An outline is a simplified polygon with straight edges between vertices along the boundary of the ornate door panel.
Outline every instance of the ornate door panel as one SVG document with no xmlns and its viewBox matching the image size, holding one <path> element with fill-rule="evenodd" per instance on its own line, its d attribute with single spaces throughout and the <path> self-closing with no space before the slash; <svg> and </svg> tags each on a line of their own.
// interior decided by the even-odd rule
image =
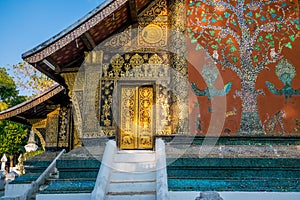
<svg viewBox="0 0 300 200">
<path fill-rule="evenodd" d="M 154 91 L 153 86 L 134 86 L 122 86 L 120 92 L 121 96 L 120 109 L 120 120 L 119 143 L 120 149 L 152 149 L 153 147 L 153 109 Z"/>
</svg>

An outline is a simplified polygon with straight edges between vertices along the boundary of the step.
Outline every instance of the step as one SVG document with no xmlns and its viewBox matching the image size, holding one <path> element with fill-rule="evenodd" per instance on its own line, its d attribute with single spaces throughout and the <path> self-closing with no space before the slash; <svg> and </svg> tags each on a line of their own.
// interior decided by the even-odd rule
<svg viewBox="0 0 300 200">
<path fill-rule="evenodd" d="M 10 184 L 22 184 L 31 183 L 33 181 L 37 180 L 38 178 L 42 173 L 27 173 L 23 175 L 16 178 L 15 179 L 14 181 L 10 182 Z"/>
<path fill-rule="evenodd" d="M 155 192 L 156 188 L 156 182 L 128 182 L 124 183 L 120 182 L 122 183 L 110 183 L 108 189 L 108 193 L 115 193 L 113 192 L 120 193 L 134 193 L 151 192 Z"/>
<path fill-rule="evenodd" d="M 275 178 L 273 179 L 269 178 L 245 179 L 240 178 L 235 180 L 225 179 L 169 179 L 168 182 L 169 189 L 172 191 L 213 191 L 211 190 L 220 191 L 228 191 L 241 192 L 245 191 L 250 192 L 256 192 L 260 191 L 269 192 L 300 192 L 300 179 L 279 179 Z"/>
<path fill-rule="evenodd" d="M 155 162 L 151 162 L 133 163 L 127 163 L 115 162 L 114 165 L 113 169 L 114 171 L 125 172 L 148 172 L 155 171 L 156 169 L 156 164 Z"/>
<path fill-rule="evenodd" d="M 150 150 L 120 150 L 116 152 L 119 154 L 141 154 L 156 153 L 154 151 Z"/>
<path fill-rule="evenodd" d="M 40 193 L 45 194 L 49 194 L 68 193 L 90 193 L 93 191 L 95 183 L 95 181 L 85 180 L 66 180 L 60 181 L 62 180 L 57 180 L 55 181 L 51 181 L 48 187 L 44 187 L 46 188 L 42 191 L 40 191 Z"/>
<path fill-rule="evenodd" d="M 125 194 L 121 195 L 108 195 L 106 196 L 106 200 L 154 200 L 156 199 L 156 195 L 154 194 Z"/>
<path fill-rule="evenodd" d="M 121 162 L 125 163 L 132 162 L 136 163 L 137 162 L 154 162 L 155 160 L 155 154 L 150 152 L 148 153 L 118 153 L 115 155 L 114 162 Z"/>
<path fill-rule="evenodd" d="M 143 181 L 155 181 L 156 179 L 156 172 L 139 172 L 135 173 L 117 172 L 113 172 L 111 176 L 111 182 L 122 182 Z"/>
</svg>

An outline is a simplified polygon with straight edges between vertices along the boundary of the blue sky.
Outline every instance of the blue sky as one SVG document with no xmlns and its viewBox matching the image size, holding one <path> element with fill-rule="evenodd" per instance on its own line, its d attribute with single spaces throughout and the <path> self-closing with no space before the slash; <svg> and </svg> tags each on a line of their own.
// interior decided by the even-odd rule
<svg viewBox="0 0 300 200">
<path fill-rule="evenodd" d="M 58 33 L 72 24 L 100 4 L 104 0 L 0 0 L 0 67 L 7 67 L 18 63 L 22 61 L 21 54 L 31 49 Z"/>
</svg>

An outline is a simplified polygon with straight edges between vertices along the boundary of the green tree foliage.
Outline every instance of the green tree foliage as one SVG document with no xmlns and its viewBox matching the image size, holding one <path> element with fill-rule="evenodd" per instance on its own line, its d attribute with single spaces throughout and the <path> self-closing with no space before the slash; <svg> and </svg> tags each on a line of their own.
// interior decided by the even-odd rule
<svg viewBox="0 0 300 200">
<path fill-rule="evenodd" d="M 16 156 L 17 155 L 21 152 L 24 145 L 26 145 L 26 141 L 27 131 L 26 127 L 24 125 L 6 120 L 1 120 L 0 123 L 0 144 L 1 142 L 0 149 L 0 154 L 2 155 L 4 154 Z"/>
<path fill-rule="evenodd" d="M 51 79 L 45 75 L 41 73 L 32 66 L 25 62 L 21 62 L 13 66 L 14 76 L 15 74 L 15 80 L 18 87 L 26 90 L 29 94 L 34 94 L 32 95 L 38 94 L 46 90 L 52 86 L 55 82 Z"/>
<path fill-rule="evenodd" d="M 18 90 L 16 89 L 16 85 L 12 77 L 10 77 L 7 73 L 5 68 L 0 68 L 0 111 L 1 111 L 8 108 L 18 104 L 24 101 L 27 98 L 24 96 L 19 96 L 18 94 Z"/>
<path fill-rule="evenodd" d="M 21 124 L 5 120 L 0 120 L 0 155 L 6 154 L 12 156 L 18 155 L 22 148 L 26 143 L 26 139 L 27 131 L 25 126 Z M 16 89 L 16 85 L 12 77 L 9 76 L 4 68 L 0 68 L 0 111 L 4 110 L 15 105 L 25 101 L 26 97 L 18 95 L 18 90 Z"/>
</svg>

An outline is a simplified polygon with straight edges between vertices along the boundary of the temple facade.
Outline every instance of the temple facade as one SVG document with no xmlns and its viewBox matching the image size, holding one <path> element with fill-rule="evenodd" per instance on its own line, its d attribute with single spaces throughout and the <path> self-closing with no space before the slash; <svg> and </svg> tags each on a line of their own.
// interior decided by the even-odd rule
<svg viewBox="0 0 300 200">
<path fill-rule="evenodd" d="M 297 108 L 300 103 L 300 82 L 297 74 L 299 66 L 296 54 L 300 51 L 299 38 L 299 13 L 297 1 L 260 2 L 246 1 L 202 1 L 164 0 L 151 1 L 143 0 L 107 0 L 77 22 L 45 42 L 22 55 L 23 59 L 57 82 L 58 84 L 45 93 L 23 104 L 0 113 L 0 119 L 9 119 L 32 125 L 34 132 L 39 135 L 41 141 L 46 149 L 64 148 L 73 149 L 92 139 L 106 137 L 116 137 L 120 149 L 153 149 L 154 137 L 159 136 L 186 134 L 204 136 L 208 135 L 227 136 L 268 136 L 298 136 L 300 129 L 300 114 Z"/>
<path fill-rule="evenodd" d="M 42 191 L 35 191 L 41 199 L 51 194 L 55 194 L 52 198 L 58 199 L 57 192 L 63 200 L 67 194 L 85 195 L 85 199 L 93 199 L 94 194 L 108 196 L 121 195 L 120 199 L 129 199 L 133 195 L 150 195 L 149 199 L 169 199 L 160 197 L 170 194 L 170 199 L 182 199 L 188 197 L 176 191 L 231 191 L 241 199 L 250 192 L 296 192 L 279 198 L 290 198 L 299 199 L 300 165 L 299 153 L 300 135 L 300 63 L 297 57 L 300 51 L 299 28 L 299 2 L 295 0 L 254 1 L 250 0 L 187 0 L 107 0 L 68 28 L 22 55 L 24 60 L 58 83 L 52 88 L 28 101 L 0 113 L 0 119 L 7 119 L 30 125 L 46 152 L 30 161 L 28 165 L 38 165 L 38 173 L 42 167 L 46 168 L 54 160 L 56 168 L 53 172 L 56 178 L 50 179 Z M 24 176 L 19 179 L 19 183 L 31 187 L 33 169 L 28 168 L 28 179 Z M 135 170 L 140 170 L 146 174 L 142 179 L 133 180 Z M 12 188 L 6 196 L 14 195 L 19 189 Z M 147 184 L 151 190 L 140 187 L 140 182 Z M 64 154 L 64 150 L 57 157 L 57 152 L 63 148 L 69 153 Z M 277 193 L 265 199 L 278 198 Z M 135 194 L 129 185 L 135 185 Z M 246 192 L 239 197 L 237 191 Z M 108 150 L 104 152 L 105 142 Z"/>
</svg>

